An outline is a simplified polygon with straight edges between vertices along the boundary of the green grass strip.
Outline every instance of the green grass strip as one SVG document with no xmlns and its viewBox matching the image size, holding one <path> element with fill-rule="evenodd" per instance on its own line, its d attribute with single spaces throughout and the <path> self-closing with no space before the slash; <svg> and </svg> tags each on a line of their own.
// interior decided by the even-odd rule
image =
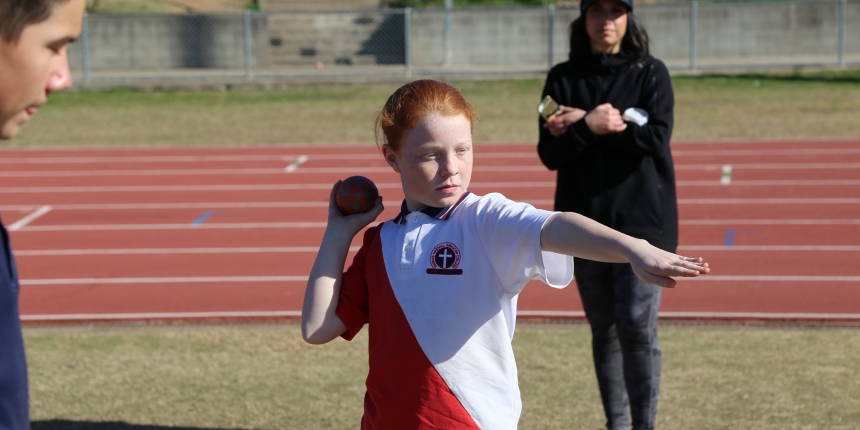
<svg viewBox="0 0 860 430">
<path fill-rule="evenodd" d="M 276 325 L 123 327 L 49 327 L 25 329 L 31 384 L 33 429 L 50 430 L 125 428 L 142 430 L 143 426 L 235 429 L 356 429 L 362 412 L 367 344 L 366 330 L 353 342 L 338 340 L 320 347 L 304 344 L 297 325 Z M 860 420 L 860 367 L 860 329 L 826 329 L 663 326 L 660 330 L 664 363 L 658 422 L 661 429 L 852 429 Z M 514 340 L 524 407 L 520 429 L 599 429 L 604 422 L 590 356 L 590 333 L 586 325 L 571 324 L 543 325 L 520 324 Z"/>
</svg>

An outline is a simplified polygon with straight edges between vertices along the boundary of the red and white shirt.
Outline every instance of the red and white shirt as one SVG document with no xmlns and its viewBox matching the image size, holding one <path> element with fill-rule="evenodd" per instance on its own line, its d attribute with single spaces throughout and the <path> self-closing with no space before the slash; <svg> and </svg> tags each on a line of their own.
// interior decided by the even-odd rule
<svg viewBox="0 0 860 430">
<path fill-rule="evenodd" d="M 480 197 L 467 192 L 456 205 L 446 208 L 430 208 L 410 213 L 404 209 L 396 219 L 366 230 L 361 248 L 344 276 L 336 312 L 348 329 L 341 337 L 351 340 L 365 324 L 369 324 L 369 371 L 361 429 L 516 429 L 521 410 L 516 364 L 511 346 L 515 325 L 517 297 L 528 281 L 536 278 L 555 288 L 563 288 L 573 279 L 573 257 L 542 251 L 540 247 L 540 229 L 553 213 L 509 200 L 499 193 Z"/>
</svg>

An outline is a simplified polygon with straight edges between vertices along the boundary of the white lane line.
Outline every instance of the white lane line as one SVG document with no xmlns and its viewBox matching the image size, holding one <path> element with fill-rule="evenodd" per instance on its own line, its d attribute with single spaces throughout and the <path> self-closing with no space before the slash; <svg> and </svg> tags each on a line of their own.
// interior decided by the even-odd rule
<svg viewBox="0 0 860 430">
<path fill-rule="evenodd" d="M 754 282 L 860 282 L 860 276 L 809 276 L 751 275 L 704 275 L 704 276 L 685 278 L 676 278 L 681 282 L 691 282 L 695 281 L 710 282 L 741 281 Z"/>
<path fill-rule="evenodd" d="M 292 161 L 301 154 L 270 154 L 266 155 L 214 155 L 112 156 L 80 156 L 58 157 L 18 157 L 0 158 L 0 164 L 65 164 L 108 163 L 161 163 L 172 162 L 195 163 L 209 161 L 234 162 L 253 161 Z M 676 156 L 703 156 L 726 155 L 744 156 L 773 155 L 841 155 L 860 154 L 860 148 L 816 148 L 794 149 L 774 149 L 676 149 L 671 152 Z M 314 159 L 331 160 L 380 159 L 380 154 L 374 151 L 362 149 L 353 153 L 323 154 L 314 154 Z M 511 158 L 536 157 L 534 150 L 518 151 L 491 152 L 492 148 L 481 151 L 479 146 L 475 158 Z"/>
<path fill-rule="evenodd" d="M 45 205 L 39 208 L 33 212 L 21 219 L 10 225 L 8 228 L 9 231 L 16 231 L 20 230 L 26 226 L 31 222 L 46 214 L 52 210 L 52 206 Z"/>
<path fill-rule="evenodd" d="M 309 158 L 307 155 L 302 155 L 298 157 L 284 169 L 285 172 L 290 173 L 295 172 L 302 164 L 306 162 Z"/>
<path fill-rule="evenodd" d="M 43 225 L 26 227 L 18 230 L 20 232 L 52 231 L 120 231 L 143 230 L 178 230 L 225 229 L 276 229 L 299 228 L 326 228 L 327 222 L 277 222 L 275 223 L 217 223 L 201 224 L 193 227 L 189 224 L 109 224 L 87 225 Z M 801 220 L 777 220 L 761 219 L 755 220 L 729 219 L 721 220 L 681 220 L 680 225 L 856 225 L 860 224 L 860 220 L 817 220 L 813 219 Z"/>
<path fill-rule="evenodd" d="M 680 187 L 689 186 L 717 186 L 730 184 L 734 187 L 743 186 L 855 186 L 860 185 L 860 180 L 847 179 L 831 180 L 735 180 L 729 179 L 729 183 L 721 180 L 682 180 L 676 181 L 676 186 Z"/>
<path fill-rule="evenodd" d="M 792 170 L 803 169 L 824 169 L 828 170 L 839 169 L 860 169 L 860 163 L 733 163 L 732 166 L 737 170 L 777 170 L 788 169 Z M 720 171 L 722 164 L 697 164 L 691 163 L 687 164 L 683 163 L 674 165 L 675 170 L 708 171 Z"/>
<path fill-rule="evenodd" d="M 46 231 L 118 231 L 125 230 L 182 230 L 186 229 L 193 230 L 218 229 L 269 229 L 292 228 L 323 228 L 327 226 L 326 222 L 278 222 L 273 223 L 206 223 L 192 226 L 191 224 L 120 224 L 86 225 L 44 225 L 27 227 L 19 230 L 21 232 Z"/>
<path fill-rule="evenodd" d="M 69 249 L 47 250 L 26 250 L 13 252 L 16 257 L 39 256 L 74 256 L 97 255 L 152 255 L 175 254 L 229 254 L 252 253 L 314 253 L 319 251 L 319 247 L 239 247 L 235 248 L 162 248 L 98 249 Z M 360 247 L 349 247 L 350 252 L 358 251 Z"/>
<path fill-rule="evenodd" d="M 299 168 L 297 167 L 307 161 L 307 156 L 302 161 L 301 157 L 284 169 L 272 168 L 218 169 L 156 169 L 134 170 L 69 170 L 65 171 L 47 170 L 30 170 L 0 171 L 0 177 L 93 177 L 116 176 L 181 176 L 220 175 L 276 175 L 284 172 L 313 174 L 330 173 L 387 173 L 392 171 L 390 167 L 355 166 Z M 821 169 L 825 170 L 844 169 L 860 169 L 860 163 L 774 163 L 770 164 L 758 163 L 739 163 L 731 165 L 737 170 L 774 170 Z M 548 172 L 547 168 L 542 165 L 520 166 L 476 166 L 472 171 L 479 172 Z M 677 171 L 718 171 L 724 166 L 715 164 L 679 164 L 674 166 Z"/>
<path fill-rule="evenodd" d="M 161 248 L 97 249 L 66 249 L 44 250 L 19 250 L 14 252 L 16 257 L 44 256 L 76 256 L 99 255 L 152 255 L 175 254 L 231 254 L 254 253 L 318 253 L 319 247 L 238 247 L 236 248 Z M 800 251 L 804 252 L 827 251 L 860 251 L 860 245 L 736 245 L 732 246 L 714 245 L 682 245 L 678 247 L 678 251 Z M 352 246 L 348 250 L 355 253 L 360 247 Z"/>
<path fill-rule="evenodd" d="M 659 318 L 676 319 L 721 319 L 726 320 L 749 319 L 778 320 L 860 320 L 860 314 L 854 313 L 777 313 L 755 312 L 661 312 L 657 313 Z M 551 318 L 555 317 L 568 318 L 585 318 L 584 311 L 563 311 L 517 310 L 517 317 L 546 317 Z"/>
<path fill-rule="evenodd" d="M 20 316 L 21 321 L 75 321 L 173 319 L 241 318 L 256 318 L 301 317 L 301 310 L 291 311 L 251 311 L 217 312 L 130 313 L 80 314 L 26 314 Z M 842 313 L 776 313 L 732 312 L 659 312 L 657 317 L 669 319 L 712 319 L 727 320 L 750 319 L 773 320 L 855 320 L 860 319 L 860 314 Z M 585 314 L 581 311 L 563 311 L 517 310 L 517 317 L 578 318 L 584 318 Z"/>
<path fill-rule="evenodd" d="M 321 202 L 221 202 L 199 203 L 127 203 L 91 204 L 60 204 L 52 205 L 54 211 L 66 210 L 73 211 L 100 210 L 137 210 L 160 209 L 216 209 L 229 208 L 233 209 L 242 208 L 295 208 L 318 207 L 328 207 L 328 202 L 319 201 Z M 0 205 L 0 211 L 34 210 L 34 205 Z"/>
<path fill-rule="evenodd" d="M 142 278 L 68 278 L 46 279 L 20 279 L 21 286 L 70 285 L 119 284 L 155 284 L 178 283 L 216 283 L 239 282 L 303 282 L 308 280 L 308 276 L 230 276 L 216 277 L 164 277 Z M 707 275 L 693 278 L 677 278 L 682 282 L 736 282 L 740 281 L 751 282 L 860 282 L 860 276 L 801 276 L 759 275 Z"/>
<path fill-rule="evenodd" d="M 743 205 L 747 204 L 754 205 L 764 204 L 797 205 L 804 205 L 808 204 L 812 205 L 823 204 L 860 204 L 860 198 L 759 198 L 714 198 L 692 199 L 683 199 L 678 199 L 678 204 L 691 205 Z"/>
<path fill-rule="evenodd" d="M 216 162 L 285 161 L 294 161 L 300 155 L 278 154 L 268 155 L 214 155 L 160 156 L 98 156 L 42 157 L 30 157 L 4 158 L 0 159 L 0 164 L 79 164 L 102 163 L 187 163 Z M 314 157 L 322 159 L 380 159 L 380 154 L 322 154 Z"/>
<path fill-rule="evenodd" d="M 275 161 L 283 161 L 292 162 L 301 155 L 280 154 L 282 155 L 226 155 L 196 156 L 192 155 L 184 156 L 128 156 L 124 157 L 98 156 L 87 157 L 83 156 L 59 157 L 18 157 L 0 158 L 0 164 L 80 164 L 113 163 L 195 163 L 212 161 L 219 162 Z M 314 159 L 325 160 L 380 160 L 382 155 L 377 152 L 369 153 L 362 151 L 361 153 L 313 154 Z M 509 152 L 478 152 L 474 156 L 478 159 L 484 158 L 505 159 L 509 158 L 520 159 L 527 157 L 537 158 L 535 151 Z"/>
<path fill-rule="evenodd" d="M 860 251 L 860 245 L 734 245 L 730 246 L 718 245 L 679 245 L 678 251 L 805 251 Z"/>
<path fill-rule="evenodd" d="M 860 219 L 698 219 L 688 220 L 679 221 L 679 225 L 855 225 L 860 224 Z"/>
<path fill-rule="evenodd" d="M 101 320 L 136 320 L 159 319 L 195 319 L 218 318 L 261 318 L 284 317 L 301 317 L 301 311 L 238 311 L 234 312 L 185 312 L 163 313 L 124 313 L 102 314 L 42 314 L 20 315 L 21 321 L 52 321 Z"/>
<path fill-rule="evenodd" d="M 332 183 L 318 183 L 316 184 L 257 184 L 235 185 L 170 185 L 156 186 L 152 185 L 130 186 L 78 186 L 64 187 L 60 186 L 48 187 L 0 187 L 0 193 L 82 193 L 91 192 L 95 193 L 102 192 L 175 192 L 192 191 L 196 192 L 203 191 L 266 191 L 331 189 Z M 472 182 L 471 188 L 489 188 L 493 189 L 555 187 L 555 182 Z M 400 189 L 402 184 L 393 183 L 376 183 L 378 189 Z"/>
<path fill-rule="evenodd" d="M 306 173 L 310 174 L 331 173 L 337 173 L 341 174 L 350 173 L 366 174 L 371 173 L 386 173 L 393 172 L 390 167 L 366 167 L 358 166 L 297 168 L 303 163 L 296 164 L 298 160 L 284 168 L 226 169 L 195 169 L 131 170 L 98 170 L 42 171 L 10 171 L 0 172 L 0 177 L 61 177 L 126 176 L 189 176 L 212 175 L 277 175 L 285 172 L 292 173 Z M 544 166 L 537 165 L 533 166 L 479 166 L 472 169 L 477 172 L 549 172 Z"/>
<path fill-rule="evenodd" d="M 316 202 L 220 202 L 198 203 L 140 203 L 96 204 L 52 204 L 53 211 L 116 210 L 178 209 L 200 209 L 243 208 L 289 208 L 328 207 L 328 202 L 320 201 Z M 860 198 L 792 198 L 778 199 L 679 199 L 678 203 L 682 205 L 738 205 L 779 204 L 783 205 L 860 204 Z M 0 211 L 34 210 L 40 205 L 0 205 Z M 555 200 L 547 199 L 520 200 L 533 205 L 553 205 Z"/>
<path fill-rule="evenodd" d="M 211 175 L 257 175 L 268 174 L 275 175 L 283 172 L 283 169 L 271 168 L 257 168 L 253 169 L 180 169 L 146 170 L 87 170 L 53 171 L 49 170 L 43 171 L 8 171 L 0 172 L 0 177 L 76 177 L 99 176 L 188 176 Z"/>
<path fill-rule="evenodd" d="M 304 282 L 308 280 L 308 276 L 226 276 L 218 277 L 213 276 L 209 277 L 162 277 L 140 278 L 80 278 L 36 279 L 24 279 L 20 280 L 20 285 L 25 286 L 66 285 L 118 284 L 155 284 L 178 283 L 217 283 L 240 282 Z"/>
<path fill-rule="evenodd" d="M 765 155 L 769 156 L 780 155 L 847 155 L 860 154 L 860 148 L 816 148 L 812 149 L 734 149 L 704 150 L 694 149 L 672 150 L 672 156 L 720 156 L 724 155 L 743 156 L 754 156 Z"/>
<path fill-rule="evenodd" d="M 39 187 L 0 187 L 0 193 L 7 194 L 56 193 L 91 193 L 114 192 L 189 192 L 212 191 L 272 191 L 295 190 L 312 190 L 331 189 L 331 183 L 317 183 L 315 184 L 252 184 L 234 185 L 230 184 L 212 185 L 149 185 L 127 186 L 73 186 L 67 187 L 61 186 Z M 860 180 L 753 180 L 749 181 L 733 181 L 731 186 L 853 186 L 860 185 Z M 555 188 L 556 183 L 551 181 L 533 181 L 529 182 L 472 182 L 470 189 L 490 189 L 494 190 L 514 188 Z M 703 180 L 701 181 L 678 181 L 677 186 L 722 186 L 719 180 Z M 376 183 L 378 189 L 400 189 L 401 183 Z"/>
</svg>

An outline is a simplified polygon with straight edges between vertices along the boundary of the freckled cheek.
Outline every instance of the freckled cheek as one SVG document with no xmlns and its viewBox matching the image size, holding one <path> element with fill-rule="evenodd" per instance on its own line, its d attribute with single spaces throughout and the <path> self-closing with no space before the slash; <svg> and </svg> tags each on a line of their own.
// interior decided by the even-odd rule
<svg viewBox="0 0 860 430">
<path fill-rule="evenodd" d="M 435 177 L 435 173 L 431 167 L 420 165 L 413 165 L 412 168 L 405 172 L 405 181 L 412 190 L 419 191 L 430 188 L 433 188 L 433 180 Z"/>
</svg>

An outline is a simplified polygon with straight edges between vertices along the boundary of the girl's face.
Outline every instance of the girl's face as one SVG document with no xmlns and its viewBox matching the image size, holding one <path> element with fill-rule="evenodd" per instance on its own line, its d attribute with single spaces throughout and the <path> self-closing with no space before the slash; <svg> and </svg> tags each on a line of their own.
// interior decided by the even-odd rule
<svg viewBox="0 0 860 430">
<path fill-rule="evenodd" d="M 420 210 L 426 207 L 446 207 L 455 204 L 467 190 L 471 179 L 473 160 L 471 129 L 471 123 L 465 115 L 449 116 L 434 113 L 420 119 L 414 128 L 407 132 L 397 153 L 388 145 L 383 145 L 383 152 L 387 162 L 400 176 L 407 206 L 410 211 Z"/>
<path fill-rule="evenodd" d="M 592 50 L 596 52 L 616 53 L 620 52 L 622 40 L 626 32 L 628 20 L 627 11 L 627 7 L 619 0 L 598 0 L 589 6 L 585 13 L 585 27 L 591 42 Z"/>
</svg>

